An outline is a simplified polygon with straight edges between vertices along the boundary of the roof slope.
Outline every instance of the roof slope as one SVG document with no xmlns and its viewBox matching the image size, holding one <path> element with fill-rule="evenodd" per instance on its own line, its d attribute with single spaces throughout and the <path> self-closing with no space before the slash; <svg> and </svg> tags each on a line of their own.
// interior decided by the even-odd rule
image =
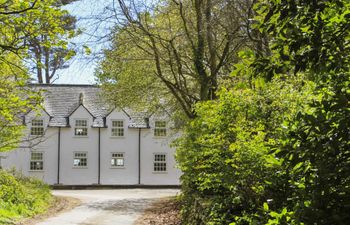
<svg viewBox="0 0 350 225">
<path fill-rule="evenodd" d="M 44 99 L 43 106 L 51 117 L 49 124 L 49 126 L 56 127 L 64 127 L 69 126 L 69 116 L 81 105 L 87 109 L 94 118 L 93 127 L 105 127 L 105 118 L 111 111 L 114 107 L 105 102 L 102 97 L 101 90 L 98 86 L 92 85 L 84 85 L 62 84 L 33 84 L 29 85 L 35 90 L 42 91 L 43 99 Z M 134 121 L 136 118 L 131 118 L 130 125 L 132 127 L 145 127 L 146 125 L 141 123 L 135 124 Z M 139 115 L 136 119 L 139 120 Z"/>
</svg>

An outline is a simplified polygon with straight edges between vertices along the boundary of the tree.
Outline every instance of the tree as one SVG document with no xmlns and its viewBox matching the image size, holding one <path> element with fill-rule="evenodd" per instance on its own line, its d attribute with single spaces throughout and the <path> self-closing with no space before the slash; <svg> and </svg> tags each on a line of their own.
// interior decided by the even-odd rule
<svg viewBox="0 0 350 225">
<path fill-rule="evenodd" d="M 11 51 L 19 55 L 20 53 L 24 58 L 23 51 L 28 51 L 27 59 L 33 61 L 39 83 L 51 83 L 57 70 L 65 67 L 68 59 L 75 55 L 75 51 L 69 47 L 68 40 L 80 33 L 75 28 L 76 19 L 65 10 L 61 10 L 61 6 L 71 3 L 73 1 L 41 0 L 20 2 L 8 0 L 1 5 L 3 11 L 0 15 L 0 20 L 3 24 L 3 28 L 0 32 L 4 38 L 0 46 L 5 51 Z"/>
<path fill-rule="evenodd" d="M 21 22 L 23 14 L 28 11 L 33 10 L 38 3 L 38 0 L 29 1 L 23 2 L 15 2 L 11 0 L 2 0 L 0 7 L 0 20 L 2 24 L 0 31 L 0 36 L 2 37 L 0 43 L 0 49 L 2 54 L 9 52 L 18 53 L 18 51 L 23 50 L 25 45 L 24 40 L 24 35 L 19 28 L 19 24 L 25 25 Z"/>
<path fill-rule="evenodd" d="M 72 16 L 65 10 L 60 9 L 63 6 L 69 4 L 76 0 L 63 1 L 65 2 L 54 0 L 44 0 L 37 11 L 31 11 L 26 13 L 26 18 L 31 21 L 30 24 L 33 24 L 33 29 L 41 32 L 35 32 L 35 35 L 28 34 L 27 39 L 29 47 L 29 59 L 32 59 L 34 64 L 34 70 L 36 71 L 37 77 L 39 83 L 51 83 L 55 80 L 54 77 L 58 69 L 62 69 L 67 67 L 67 61 L 75 55 L 75 50 L 69 46 L 69 40 L 79 34 L 79 30 L 76 29 L 76 18 Z"/>
<path fill-rule="evenodd" d="M 23 115 L 37 107 L 41 100 L 39 93 L 36 93 L 30 89 L 27 85 L 29 78 L 27 71 L 24 68 L 19 57 L 13 53 L 0 54 L 0 152 L 12 150 L 19 144 L 23 134 Z M 11 61 L 11 64 L 7 63 Z"/>
<path fill-rule="evenodd" d="M 0 151 L 8 151 L 16 147 L 20 142 L 23 132 L 23 115 L 40 107 L 41 98 L 40 93 L 36 93 L 27 86 L 29 82 L 30 78 L 28 71 L 25 65 L 25 59 L 28 55 L 29 46 L 27 41 L 32 37 L 38 36 L 43 30 L 41 24 L 33 22 L 43 18 L 41 14 L 44 8 L 51 12 L 47 7 L 53 7 L 53 9 L 58 9 L 50 5 L 45 5 L 50 1 L 41 1 L 37 0 L 29 1 L 21 1 L 3 0 L 0 5 L 0 21 L 1 25 L 0 30 Z M 58 28 L 51 31 L 50 35 L 55 38 L 49 38 L 45 43 L 46 46 L 65 46 L 65 41 L 61 42 L 58 39 L 64 30 Z M 58 17 L 47 17 L 46 23 L 53 24 L 59 24 Z M 65 15 L 65 12 L 60 12 L 59 15 Z"/>
<path fill-rule="evenodd" d="M 178 1 L 174 0 L 164 1 L 157 1 L 153 4 L 142 3 L 141 1 L 128 1 L 118 0 L 122 16 L 118 18 L 119 26 L 115 28 L 112 48 L 105 53 L 106 58 L 102 63 L 97 73 L 100 81 L 112 95 L 115 90 L 117 94 L 114 100 L 127 99 L 134 103 L 139 98 L 140 92 L 147 93 L 145 99 L 158 99 L 162 101 L 175 103 L 182 112 L 189 118 L 195 118 L 193 105 L 197 102 L 215 99 L 220 78 L 226 76 L 232 68 L 233 63 L 237 62 L 237 52 L 241 49 L 254 44 L 247 33 L 251 31 L 246 28 L 252 8 L 252 1 L 196 0 Z M 127 81 L 137 80 L 139 90 L 135 91 L 138 96 L 133 95 L 124 85 L 131 84 Z M 158 90 L 161 95 L 156 98 L 152 97 Z M 133 71 L 143 71 L 143 74 L 134 75 Z M 152 80 L 155 85 L 149 85 Z"/>
<path fill-rule="evenodd" d="M 314 94 L 317 98 L 308 105 L 309 109 L 301 112 L 289 122 L 288 126 L 290 130 L 281 147 L 277 156 L 285 159 L 284 164 L 285 168 L 292 176 L 289 182 L 293 190 L 287 198 L 293 203 L 289 208 L 294 210 L 298 221 L 308 224 L 345 224 L 349 222 L 350 190 L 349 168 L 350 156 L 349 146 L 350 140 L 349 128 L 350 124 L 350 74 L 349 59 L 350 47 L 349 43 L 350 37 L 350 2 L 346 0 L 326 1 L 312 1 L 302 0 L 297 2 L 291 1 L 262 1 L 260 5 L 261 13 L 264 23 L 260 26 L 273 36 L 273 44 L 275 51 L 275 57 L 265 62 L 276 65 L 280 68 L 288 68 L 295 73 L 302 72 L 308 74 L 308 78 L 316 83 Z M 261 61 L 256 64 L 265 65 Z"/>
<path fill-rule="evenodd" d="M 270 36 L 271 54 L 260 57 L 255 52 L 247 64 L 237 63 L 233 72 L 234 77 L 227 87 L 219 92 L 219 99 L 197 104 L 197 118 L 193 120 L 185 130 L 183 138 L 179 140 L 177 156 L 180 167 L 184 172 L 183 177 L 184 224 L 347 224 L 349 220 L 350 192 L 350 145 L 350 91 L 349 51 L 350 29 L 350 2 L 346 0 L 328 1 L 289 1 L 263 0 L 256 5 L 257 15 L 255 24 L 260 31 Z M 241 53 L 242 58 L 252 54 Z"/>
</svg>

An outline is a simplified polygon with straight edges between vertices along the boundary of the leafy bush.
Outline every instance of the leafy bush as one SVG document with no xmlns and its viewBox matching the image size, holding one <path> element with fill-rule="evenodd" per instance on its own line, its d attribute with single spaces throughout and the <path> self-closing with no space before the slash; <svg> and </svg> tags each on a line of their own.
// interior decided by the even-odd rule
<svg viewBox="0 0 350 225">
<path fill-rule="evenodd" d="M 183 137 L 178 141 L 177 158 L 180 168 L 184 173 L 182 177 L 183 197 L 183 217 L 186 224 L 228 224 L 234 221 L 244 224 L 250 224 L 255 221 L 254 214 L 261 219 L 264 214 L 262 205 L 270 199 L 274 200 L 271 206 L 282 204 L 278 199 L 284 199 L 280 195 L 285 196 L 287 189 L 279 184 L 288 179 L 287 175 L 282 170 L 282 161 L 275 157 L 274 152 L 276 146 L 280 145 L 279 141 L 288 131 L 281 126 L 302 108 L 302 103 L 308 99 L 307 95 L 312 86 L 308 85 L 298 78 L 291 78 L 287 80 L 276 79 L 272 82 L 266 83 L 259 79 L 255 80 L 254 88 L 247 87 L 244 80 L 234 88 L 221 90 L 218 101 L 210 101 L 198 104 L 196 109 L 197 118 L 192 121 L 185 131 Z"/>
<path fill-rule="evenodd" d="M 196 109 L 198 116 L 186 129 L 183 138 L 179 141 L 177 158 L 184 173 L 182 177 L 183 187 L 183 216 L 185 224 L 321 224 L 348 224 L 350 219 L 350 47 L 349 43 L 350 37 L 350 2 L 345 0 L 329 1 L 325 0 L 313 1 L 304 0 L 290 1 L 261 0 L 256 8 L 259 14 L 257 18 L 259 30 L 271 36 L 271 55 L 249 59 L 249 53 L 241 54 L 244 63 L 238 64 L 233 74 L 236 76 L 229 88 L 222 90 L 218 100 L 199 104 Z M 304 82 L 296 79 L 303 74 Z"/>
<path fill-rule="evenodd" d="M 6 224 L 17 219 L 24 217 L 29 217 L 34 215 L 45 211 L 49 205 L 52 199 L 48 185 L 45 184 L 37 179 L 25 177 L 18 173 L 12 172 L 7 172 L 3 170 L 0 170 L 0 224 Z"/>
</svg>

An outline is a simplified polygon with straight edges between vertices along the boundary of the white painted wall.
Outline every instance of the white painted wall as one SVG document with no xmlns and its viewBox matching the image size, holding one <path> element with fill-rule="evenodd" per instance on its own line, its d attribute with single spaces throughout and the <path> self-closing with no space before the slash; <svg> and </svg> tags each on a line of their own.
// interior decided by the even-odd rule
<svg viewBox="0 0 350 225">
<path fill-rule="evenodd" d="M 123 112 L 114 111 L 108 115 L 106 119 L 107 128 L 101 128 L 101 184 L 116 184 L 129 185 L 138 184 L 138 134 L 136 130 L 128 128 L 129 122 L 129 117 Z M 111 159 L 111 152 L 120 152 L 124 153 L 125 161 L 124 160 L 125 165 L 124 168 L 112 168 L 110 163 Z M 112 120 L 123 120 L 124 124 L 124 137 L 112 137 L 111 134 L 112 124 Z"/>
<path fill-rule="evenodd" d="M 138 150 L 139 128 L 128 128 L 129 122 L 129 118 L 124 112 L 114 111 L 107 116 L 106 121 L 107 127 L 105 128 L 92 128 L 93 118 L 91 114 L 81 105 L 69 118 L 71 127 L 61 129 L 60 184 L 65 185 L 89 185 L 98 183 L 98 133 L 100 129 L 101 153 L 101 163 L 100 184 L 105 185 L 137 185 L 139 176 L 138 171 Z M 170 122 L 168 124 L 168 137 L 164 138 L 154 137 L 154 129 L 141 129 L 141 180 L 140 184 L 149 185 L 178 185 L 181 172 L 175 168 L 174 149 L 169 147 L 171 140 Z M 2 160 L 2 166 L 8 169 L 14 167 L 25 175 L 37 177 L 49 184 L 57 184 L 58 158 L 58 127 L 48 127 L 44 136 L 41 142 L 31 149 L 25 148 L 21 148 L 5 154 L 7 158 Z M 44 171 L 30 171 L 30 151 L 40 151 L 44 152 Z M 153 158 L 155 153 L 167 153 L 167 172 L 158 173 L 153 171 Z M 88 120 L 88 137 L 76 137 L 74 134 L 75 119 L 84 119 Z M 74 152 L 87 152 L 88 156 L 88 166 L 85 168 L 75 168 L 73 165 Z M 112 168 L 110 163 L 112 152 L 123 152 L 125 159 L 125 168 Z M 124 137 L 111 137 L 112 120 L 124 120 Z M 43 118 L 45 128 L 49 121 L 49 116 L 43 111 L 39 116 L 34 112 L 27 115 L 25 120 L 30 122 L 34 118 Z M 154 121 L 158 118 L 167 119 L 163 116 L 156 115 L 150 119 L 150 125 L 154 128 Z M 29 134 L 30 128 L 30 124 L 27 131 Z"/>
</svg>

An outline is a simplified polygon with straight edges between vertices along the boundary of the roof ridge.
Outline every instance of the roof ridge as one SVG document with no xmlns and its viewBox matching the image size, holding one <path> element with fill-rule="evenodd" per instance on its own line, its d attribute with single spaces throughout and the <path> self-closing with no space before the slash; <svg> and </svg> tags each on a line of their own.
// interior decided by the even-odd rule
<svg viewBox="0 0 350 225">
<path fill-rule="evenodd" d="M 30 83 L 27 85 L 32 86 L 41 86 L 46 87 L 44 86 L 51 87 L 94 87 L 98 88 L 101 87 L 96 84 L 48 84 L 34 83 Z"/>
</svg>

